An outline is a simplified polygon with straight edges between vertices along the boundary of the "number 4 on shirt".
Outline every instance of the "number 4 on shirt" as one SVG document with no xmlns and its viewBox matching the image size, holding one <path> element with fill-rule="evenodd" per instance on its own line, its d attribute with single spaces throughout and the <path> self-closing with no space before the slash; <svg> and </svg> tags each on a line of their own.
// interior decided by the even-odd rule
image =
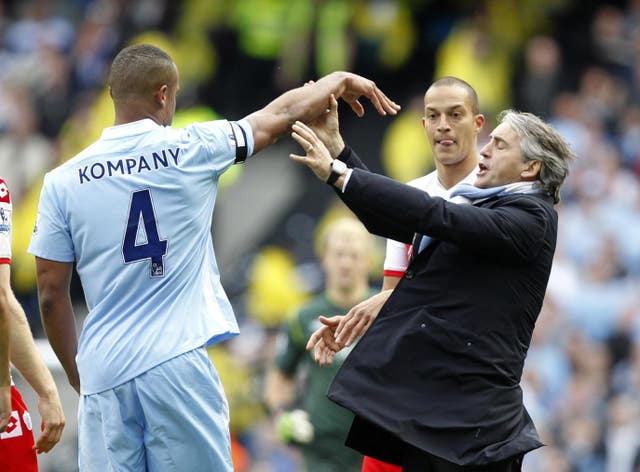
<svg viewBox="0 0 640 472">
<path fill-rule="evenodd" d="M 167 250 L 167 240 L 161 240 L 159 236 L 155 213 L 149 189 L 136 191 L 132 194 L 127 225 L 122 246 L 122 251 L 125 263 L 130 263 L 150 259 L 151 264 L 150 271 L 150 277 L 155 278 L 164 276 L 164 263 L 163 258 L 166 254 Z M 137 238 L 141 223 L 147 240 L 141 244 L 137 244 Z"/>
</svg>

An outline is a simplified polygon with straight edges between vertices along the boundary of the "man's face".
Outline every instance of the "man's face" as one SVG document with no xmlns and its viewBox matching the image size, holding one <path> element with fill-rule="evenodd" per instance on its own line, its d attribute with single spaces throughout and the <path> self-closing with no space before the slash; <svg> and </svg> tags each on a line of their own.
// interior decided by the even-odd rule
<svg viewBox="0 0 640 472">
<path fill-rule="evenodd" d="M 337 232 L 329 235 L 326 244 L 325 252 L 322 260 L 326 278 L 326 285 L 342 291 L 348 291 L 357 287 L 368 279 L 370 267 L 367 241 L 366 236 L 354 234 L 345 234 Z"/>
<path fill-rule="evenodd" d="M 520 143 L 520 138 L 514 129 L 507 123 L 500 123 L 490 135 L 490 140 L 481 151 L 481 159 L 479 165 L 479 170 L 474 186 L 481 188 L 494 187 L 525 180 L 531 180 L 530 171 L 536 161 L 525 162 Z"/>
<path fill-rule="evenodd" d="M 477 136 L 484 123 L 484 116 L 474 114 L 472 100 L 467 90 L 463 87 L 455 85 L 442 85 L 429 88 L 425 96 L 425 115 L 423 119 L 423 125 L 437 162 L 444 165 L 454 165 L 475 154 L 477 146 Z"/>
</svg>

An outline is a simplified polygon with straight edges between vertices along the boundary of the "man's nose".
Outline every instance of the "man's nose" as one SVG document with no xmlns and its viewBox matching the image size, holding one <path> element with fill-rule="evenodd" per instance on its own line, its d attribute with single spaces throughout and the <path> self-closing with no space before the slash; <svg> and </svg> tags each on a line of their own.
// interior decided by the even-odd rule
<svg viewBox="0 0 640 472">
<path fill-rule="evenodd" d="M 480 155 L 486 158 L 489 158 L 490 156 L 490 143 L 487 143 L 485 146 L 484 145 L 480 151 Z"/>
<path fill-rule="evenodd" d="M 438 129 L 439 131 L 451 128 L 447 117 L 446 114 L 442 114 L 439 119 L 438 122 Z"/>
</svg>

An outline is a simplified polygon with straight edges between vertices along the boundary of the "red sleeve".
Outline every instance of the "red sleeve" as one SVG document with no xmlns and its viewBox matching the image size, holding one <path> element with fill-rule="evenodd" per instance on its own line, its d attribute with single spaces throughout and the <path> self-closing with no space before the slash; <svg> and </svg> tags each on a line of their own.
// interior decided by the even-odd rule
<svg viewBox="0 0 640 472">
<path fill-rule="evenodd" d="M 11 202 L 9 189 L 4 180 L 0 178 L 0 264 L 10 264 L 11 260 Z"/>
<path fill-rule="evenodd" d="M 381 461 L 368 456 L 364 456 L 362 472 L 402 472 L 402 467 L 398 465 L 387 463 Z"/>
<path fill-rule="evenodd" d="M 0 178 L 0 202 L 9 204 L 11 203 L 10 196 L 9 188 L 8 187 L 4 180 Z"/>
</svg>

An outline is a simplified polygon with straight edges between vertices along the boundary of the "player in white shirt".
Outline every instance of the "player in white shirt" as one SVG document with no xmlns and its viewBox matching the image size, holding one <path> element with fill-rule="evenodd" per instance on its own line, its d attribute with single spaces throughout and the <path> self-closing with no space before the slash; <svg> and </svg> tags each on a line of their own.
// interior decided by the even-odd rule
<svg viewBox="0 0 640 472">
<path fill-rule="evenodd" d="M 227 404 L 218 376 L 207 356 L 205 346 L 238 335 L 238 327 L 229 302 L 220 283 L 210 232 L 218 179 L 226 169 L 273 143 L 296 120 L 310 121 L 326 111 L 331 93 L 343 97 L 360 116 L 364 111 L 357 97 L 367 96 L 382 114 L 395 114 L 398 108 L 369 79 L 343 72 L 330 74 L 312 85 L 291 90 L 258 111 L 237 122 L 223 120 L 193 124 L 181 129 L 170 129 L 179 87 L 178 70 L 168 54 L 150 45 L 125 47 L 114 59 L 108 80 L 116 114 L 115 125 L 104 130 L 100 139 L 73 158 L 46 175 L 40 199 L 38 216 L 29 251 L 37 257 L 39 298 L 45 331 L 73 386 L 81 394 L 79 410 L 79 463 L 81 471 L 125 470 L 136 471 L 232 470 Z M 69 297 L 69 285 L 74 261 L 81 280 L 89 310 L 80 338 L 76 337 L 73 313 Z"/>
</svg>

